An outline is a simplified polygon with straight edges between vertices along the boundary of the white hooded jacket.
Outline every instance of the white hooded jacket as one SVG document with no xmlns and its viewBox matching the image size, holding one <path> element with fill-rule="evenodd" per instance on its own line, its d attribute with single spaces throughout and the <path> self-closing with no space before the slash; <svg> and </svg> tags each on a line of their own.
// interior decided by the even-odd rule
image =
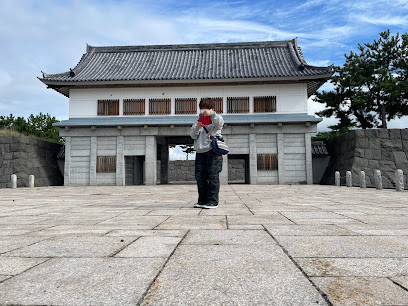
<svg viewBox="0 0 408 306">
<path fill-rule="evenodd" d="M 210 117 L 212 122 L 210 125 L 206 126 L 207 130 L 208 130 L 209 134 L 202 128 L 198 129 L 197 126 L 198 121 L 193 124 L 190 130 L 190 135 L 194 140 L 194 148 L 197 153 L 203 153 L 211 150 L 211 140 L 209 139 L 209 135 L 222 137 L 221 133 L 224 123 L 223 117 L 215 112 L 216 111 L 211 111 Z"/>
</svg>

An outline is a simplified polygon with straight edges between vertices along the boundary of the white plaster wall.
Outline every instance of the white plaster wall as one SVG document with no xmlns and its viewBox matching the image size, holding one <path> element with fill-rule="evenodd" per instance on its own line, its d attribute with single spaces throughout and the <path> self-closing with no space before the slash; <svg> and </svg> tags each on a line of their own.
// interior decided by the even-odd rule
<svg viewBox="0 0 408 306">
<path fill-rule="evenodd" d="M 222 86 L 178 87 L 148 88 L 123 88 L 101 89 L 71 89 L 69 103 L 69 117 L 72 118 L 97 116 L 97 99 L 120 99 L 120 117 L 123 112 L 123 99 L 136 98 L 145 98 L 147 102 L 152 98 L 171 98 L 173 114 L 174 112 L 174 102 L 175 98 L 198 98 L 198 102 L 201 97 L 224 97 L 224 101 L 229 96 L 250 96 L 250 103 L 253 103 L 253 96 L 268 96 L 272 95 L 277 97 L 277 113 L 307 113 L 307 89 L 306 84 L 275 84 L 271 85 Z M 148 102 L 146 106 L 146 112 L 148 109 Z"/>
</svg>

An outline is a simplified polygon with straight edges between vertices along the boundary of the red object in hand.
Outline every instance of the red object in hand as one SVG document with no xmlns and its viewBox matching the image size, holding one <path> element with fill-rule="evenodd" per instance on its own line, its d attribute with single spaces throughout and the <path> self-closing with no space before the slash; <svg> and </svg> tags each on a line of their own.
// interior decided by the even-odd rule
<svg viewBox="0 0 408 306">
<path fill-rule="evenodd" d="M 203 123 L 206 126 L 212 123 L 212 121 L 210 117 L 205 117 L 205 116 L 201 114 L 199 115 L 199 119 L 198 121 Z"/>
</svg>

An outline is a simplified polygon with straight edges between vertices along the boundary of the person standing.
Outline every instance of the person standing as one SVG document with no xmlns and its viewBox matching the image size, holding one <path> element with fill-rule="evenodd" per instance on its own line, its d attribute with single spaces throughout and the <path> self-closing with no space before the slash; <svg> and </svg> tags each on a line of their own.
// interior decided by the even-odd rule
<svg viewBox="0 0 408 306">
<path fill-rule="evenodd" d="M 219 193 L 220 185 L 219 174 L 222 170 L 223 156 L 214 152 L 211 143 L 210 136 L 217 136 L 222 137 L 221 132 L 224 122 L 223 117 L 214 111 L 214 101 L 209 98 L 202 98 L 199 104 L 200 112 L 199 120 L 193 124 L 190 130 L 190 135 L 193 140 L 194 138 L 194 148 L 196 152 L 195 165 L 195 177 L 197 182 L 198 194 L 198 201 L 193 207 L 209 209 L 218 207 L 219 201 Z"/>
</svg>

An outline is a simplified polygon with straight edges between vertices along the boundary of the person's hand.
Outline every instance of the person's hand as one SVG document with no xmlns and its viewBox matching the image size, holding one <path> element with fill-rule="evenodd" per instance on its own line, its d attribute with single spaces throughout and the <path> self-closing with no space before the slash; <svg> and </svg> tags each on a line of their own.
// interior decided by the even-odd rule
<svg viewBox="0 0 408 306">
<path fill-rule="evenodd" d="M 206 110 L 203 112 L 203 116 L 208 117 L 210 116 L 211 112 L 211 110 Z"/>
<path fill-rule="evenodd" d="M 197 122 L 197 128 L 199 129 L 203 127 L 205 125 L 201 122 Z"/>
</svg>

